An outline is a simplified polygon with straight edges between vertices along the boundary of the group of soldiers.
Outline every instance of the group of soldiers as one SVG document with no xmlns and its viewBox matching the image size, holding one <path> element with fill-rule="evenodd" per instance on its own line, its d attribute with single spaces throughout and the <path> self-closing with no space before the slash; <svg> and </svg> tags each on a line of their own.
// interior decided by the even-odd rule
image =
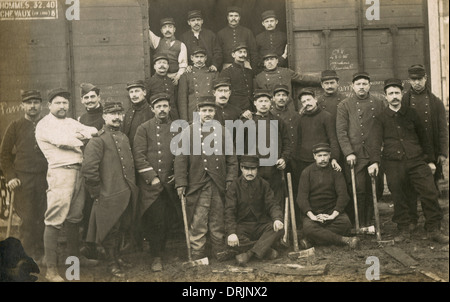
<svg viewBox="0 0 450 302">
<path fill-rule="evenodd" d="M 394 201 L 394 222 L 399 226 L 395 241 L 407 241 L 418 226 L 417 201 L 421 202 L 429 239 L 448 244 L 448 237 L 441 232 L 442 210 L 439 205 L 437 182 L 448 154 L 448 128 L 444 104 L 429 90 L 424 65 L 414 65 L 408 68 L 410 89 L 404 94 L 402 80 L 386 79 L 384 87 L 385 101 L 370 94 L 371 78 L 367 72 L 356 72 L 352 79 L 352 93 L 348 96 L 339 92 L 339 75 L 333 70 L 324 70 L 319 78 L 309 77 L 278 65 L 286 59 L 286 37 L 276 29 L 277 19 L 273 11 L 262 13 L 262 23 L 267 30 L 254 40 L 251 31 L 239 25 L 240 9 L 232 6 L 228 11 L 228 26 L 217 34 L 202 28 L 203 20 L 200 11 L 188 11 L 188 22 L 192 30 L 182 35 L 181 41 L 175 39 L 175 22 L 170 18 L 161 19 L 162 39 L 149 32 L 154 51 L 154 74 L 148 83 L 138 80 L 127 84 L 130 106 L 126 111 L 122 102 L 110 99 L 102 102 L 99 88 L 89 82 L 80 84 L 81 102 L 87 111 L 76 120 L 67 116 L 72 99 L 67 89 L 55 88 L 47 94 L 49 114 L 41 117 L 43 99 L 39 90 L 21 91 L 24 116 L 8 126 L 1 144 L 0 164 L 10 190 L 15 190 L 15 210 L 21 219 L 20 236 L 26 251 L 47 266 L 46 277 L 49 281 L 64 281 L 58 271 L 58 239 L 62 230 L 66 231 L 66 255 L 79 257 L 81 266 L 98 265 L 98 246 L 103 248 L 108 270 L 113 276 L 124 277 L 124 270 L 131 265 L 120 253 L 125 242 L 139 249 L 148 240 L 152 272 L 162 271 L 167 239 L 174 226 L 182 226 L 184 213 L 187 222 L 189 245 L 194 260 L 210 255 L 220 261 L 235 258 L 239 265 L 245 265 L 253 258 L 276 259 L 285 228 L 283 215 L 286 192 L 286 172 L 291 173 L 298 225 L 304 230 L 300 244 L 304 248 L 318 244 L 337 244 L 357 248 L 359 238 L 348 236 L 357 216 L 362 227 L 371 225 L 373 220 L 371 177 L 377 177 L 382 188 L 384 173 Z M 316 88 L 304 88 L 294 99 L 292 83 L 322 87 L 322 93 L 316 97 Z M 352 212 L 351 194 L 357 195 L 358 213 Z M 351 173 L 355 175 L 353 193 Z M 181 201 L 187 202 L 185 212 Z"/>
</svg>

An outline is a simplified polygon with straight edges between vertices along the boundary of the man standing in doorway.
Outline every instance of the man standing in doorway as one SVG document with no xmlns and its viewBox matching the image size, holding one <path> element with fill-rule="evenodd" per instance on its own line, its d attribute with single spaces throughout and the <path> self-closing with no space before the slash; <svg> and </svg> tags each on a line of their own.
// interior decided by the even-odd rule
<svg viewBox="0 0 450 302">
<path fill-rule="evenodd" d="M 193 55 L 193 51 L 198 48 L 204 48 L 206 51 L 206 65 L 211 72 L 219 71 L 222 66 L 223 57 L 222 50 L 219 44 L 217 36 L 211 30 L 203 28 L 203 18 L 200 10 L 193 10 L 188 12 L 188 20 L 187 22 L 191 29 L 183 34 L 180 39 L 187 47 L 188 59 Z M 193 64 L 192 59 L 189 64 L 189 66 Z"/>
<path fill-rule="evenodd" d="M 220 30 L 217 34 L 220 46 L 223 52 L 223 69 L 224 69 L 233 64 L 234 60 L 232 53 L 238 43 L 242 43 L 246 44 L 248 48 L 248 57 L 244 62 L 246 68 L 255 69 L 257 68 L 258 56 L 255 37 L 250 29 L 240 25 L 241 13 L 241 8 L 234 6 L 227 8 L 227 19 L 228 23 L 227 26 Z"/>
</svg>

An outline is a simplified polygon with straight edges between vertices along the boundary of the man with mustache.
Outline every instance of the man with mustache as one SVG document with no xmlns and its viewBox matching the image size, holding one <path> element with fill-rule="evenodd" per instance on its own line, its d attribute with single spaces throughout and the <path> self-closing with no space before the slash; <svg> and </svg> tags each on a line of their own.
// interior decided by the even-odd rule
<svg viewBox="0 0 450 302">
<path fill-rule="evenodd" d="M 279 60 L 277 55 L 274 51 L 270 51 L 263 54 L 262 58 L 264 66 L 264 70 L 255 76 L 255 89 L 266 89 L 273 90 L 274 86 L 278 84 L 286 85 L 289 89 L 289 95 L 292 96 L 292 83 L 310 87 L 319 86 L 320 81 L 318 77 L 299 73 L 288 68 L 278 67 Z M 287 104 L 289 110 L 299 111 L 300 107 L 298 103 L 294 101 L 292 97 L 289 97 L 289 101 Z"/>
<path fill-rule="evenodd" d="M 181 119 L 192 122 L 193 118 L 193 113 L 201 96 L 210 95 L 212 94 L 212 82 L 217 76 L 219 72 L 212 71 L 206 66 L 207 56 L 206 49 L 198 47 L 192 51 L 191 59 L 193 63 L 192 70 L 188 73 L 184 73 L 180 79 L 178 87 L 178 107 Z"/>
<path fill-rule="evenodd" d="M 177 85 L 179 80 L 181 76 L 185 71 L 188 65 L 187 50 L 186 45 L 180 41 L 175 38 L 175 30 L 176 32 L 175 22 L 173 18 L 164 18 L 160 20 L 161 32 L 163 34 L 163 38 L 158 37 L 150 30 L 149 30 L 151 46 L 155 51 L 155 55 L 167 55 L 169 62 L 168 76 L 172 81 L 174 85 Z"/>
<path fill-rule="evenodd" d="M 225 126 L 225 121 L 229 120 L 234 121 L 240 118 L 241 109 L 229 103 L 231 92 L 231 83 L 230 78 L 217 78 L 212 82 L 213 88 L 213 95 L 215 96 L 215 100 L 217 107 L 216 112 L 215 119 L 220 122 L 222 126 Z"/>
<path fill-rule="evenodd" d="M 420 119 L 424 125 L 434 154 L 434 163 L 436 167 L 434 174 L 434 180 L 439 193 L 439 180 L 444 178 L 442 169 L 448 157 L 449 143 L 449 136 L 446 110 L 442 101 L 432 93 L 428 83 L 428 77 L 424 65 L 416 64 L 409 67 L 408 71 L 410 87 L 402 97 L 403 106 L 407 106 L 415 109 Z M 414 231 L 417 227 L 418 214 L 417 213 L 417 197 L 413 190 L 409 190 L 411 196 L 407 199 L 411 202 L 410 207 L 410 214 L 413 218 L 410 231 Z"/>
<path fill-rule="evenodd" d="M 36 142 L 35 133 L 36 124 L 41 120 L 42 99 L 40 91 L 36 90 L 21 91 L 22 105 L 25 115 L 21 118 L 12 122 L 6 130 L 0 149 L 0 164 L 8 185 L 9 189 L 14 191 L 15 195 L 14 208 L 22 222 L 19 228 L 20 239 L 25 250 L 29 255 L 37 261 L 43 256 L 44 252 L 43 236 L 44 230 L 44 215 L 46 208 L 46 194 L 47 184 L 46 180 L 47 162 Z"/>
<path fill-rule="evenodd" d="M 398 242 L 410 239 L 410 224 L 415 222 L 416 217 L 411 217 L 409 208 L 408 191 L 413 188 L 420 198 L 425 221 L 425 227 L 428 239 L 443 244 L 449 244 L 449 237 L 443 234 L 440 229 L 443 218 L 443 213 L 438 201 L 438 192 L 434 182 L 432 172 L 435 168 L 433 147 L 429 142 L 426 130 L 419 115 L 415 109 L 403 105 L 401 101 L 403 86 L 400 79 L 387 79 L 384 84 L 385 95 L 389 105 L 385 110 L 377 115 L 371 133 L 373 139 L 369 142 L 370 160 L 371 164 L 368 168 L 368 173 L 372 176 L 377 176 L 380 164 L 384 166 L 388 184 L 394 203 L 394 213 L 392 221 L 397 224 L 398 233 L 394 240 Z"/>
<path fill-rule="evenodd" d="M 245 138 L 244 143 L 244 153 L 249 155 L 249 150 L 256 148 L 256 155 L 260 158 L 269 159 L 275 150 L 271 149 L 268 154 L 262 150 L 259 150 L 259 146 L 266 146 L 267 148 L 274 148 L 274 144 L 277 143 L 277 152 L 278 158 L 274 159 L 274 164 L 259 165 L 258 174 L 269 183 L 274 193 L 275 199 L 281 206 L 284 200 L 283 196 L 284 192 L 283 187 L 283 183 L 280 174 L 286 168 L 287 164 L 290 160 L 292 151 L 290 138 L 286 123 L 281 119 L 270 112 L 271 105 L 272 91 L 260 89 L 254 91 L 254 105 L 256 109 L 256 113 L 252 113 L 249 120 L 254 120 L 256 127 L 254 135 L 257 139 L 257 146 L 253 146 L 249 140 L 249 133 L 247 128 L 243 129 Z M 245 123 L 248 119 L 244 116 L 241 120 Z M 274 123 L 277 123 L 277 132 L 275 132 Z M 263 128 L 265 131 L 265 136 L 262 135 Z M 236 148 L 243 148 L 237 145 Z"/>
<path fill-rule="evenodd" d="M 198 48 L 204 48 L 206 52 L 206 65 L 211 72 L 216 72 L 222 67 L 223 57 L 222 51 L 217 37 L 215 33 L 208 29 L 203 28 L 203 23 L 204 21 L 200 10 L 193 10 L 188 12 L 187 22 L 191 29 L 192 30 L 187 31 L 181 36 L 180 40 L 187 46 L 188 58 L 191 58 L 194 50 Z M 192 59 L 188 65 L 193 65 Z"/>
<path fill-rule="evenodd" d="M 220 261 L 228 259 L 231 255 L 230 251 L 226 249 L 223 215 L 224 211 L 225 193 L 229 185 L 237 176 L 237 159 L 234 151 L 230 156 L 225 150 L 228 145 L 225 140 L 225 128 L 217 121 L 213 120 L 216 112 L 216 105 L 213 96 L 205 96 L 198 104 L 198 112 L 200 121 L 196 120 L 181 132 L 182 139 L 179 143 L 189 142 L 188 154 L 181 153 L 175 156 L 174 168 L 175 176 L 175 184 L 179 197 L 186 196 L 186 209 L 189 228 L 190 241 L 193 259 L 199 259 L 206 256 L 206 242 L 208 232 L 211 245 L 211 254 Z M 211 138 L 215 135 L 214 130 L 219 127 L 222 129 L 221 136 L 216 138 L 221 141 L 221 150 Z M 201 147 L 200 155 L 196 152 L 198 145 L 194 146 L 195 140 Z M 194 139 L 194 135 L 201 136 Z"/>
<path fill-rule="evenodd" d="M 331 149 L 329 143 L 320 143 L 313 146 L 312 151 L 315 162 L 309 165 L 302 173 L 298 187 L 297 203 L 303 215 L 303 230 L 305 238 L 300 241 L 300 245 L 305 248 L 311 246 L 311 244 L 326 245 L 334 244 L 339 245 L 346 245 L 353 249 L 357 247 L 359 242 L 358 237 L 346 237 L 352 226 L 350 221 L 344 210 L 350 199 L 347 190 L 344 175 L 331 166 L 330 162 L 331 154 Z"/>
<path fill-rule="evenodd" d="M 340 102 L 337 109 L 336 128 L 338 140 L 344 157 L 349 168 L 344 170 L 349 188 L 349 192 L 351 192 L 351 168 L 354 168 L 356 183 L 356 194 L 357 198 L 359 219 L 361 227 L 366 227 L 372 225 L 373 211 L 372 191 L 370 183 L 370 178 L 367 172 L 367 167 L 369 164 L 369 157 L 367 145 L 373 137 L 370 134 L 376 115 L 380 113 L 384 110 L 385 106 L 383 101 L 370 94 L 371 83 L 369 74 L 365 72 L 358 72 L 353 75 L 352 84 L 353 93 L 347 98 Z M 349 206 L 349 215 L 352 221 L 353 216 Z"/>
<path fill-rule="evenodd" d="M 86 112 L 78 118 L 79 122 L 85 125 L 94 127 L 99 130 L 103 127 L 104 123 L 103 116 L 103 107 L 101 103 L 100 91 L 99 88 L 90 83 L 82 83 L 80 86 L 81 103 L 85 106 Z M 86 192 L 85 207 L 84 207 L 82 228 L 83 227 L 82 238 L 84 241 L 86 236 L 88 227 L 91 209 L 94 201 L 90 196 L 88 192 Z M 97 251 L 95 244 L 85 242 L 83 247 L 81 249 L 82 254 L 89 258 L 98 258 Z"/>
<path fill-rule="evenodd" d="M 233 64 L 235 60 L 232 53 L 237 44 L 242 43 L 246 44 L 249 52 L 248 55 L 243 62 L 246 68 L 253 69 L 257 69 L 258 55 L 255 38 L 251 30 L 245 27 L 240 25 L 241 13 L 241 8 L 235 6 L 227 7 L 227 20 L 228 22 L 227 26 L 220 30 L 217 34 L 220 46 L 223 52 L 223 69 L 224 69 Z"/>
<path fill-rule="evenodd" d="M 330 145 L 330 164 L 333 169 L 341 172 L 341 168 L 337 161 L 340 155 L 339 145 L 336 134 L 336 128 L 333 119 L 330 114 L 319 107 L 316 99 L 314 90 L 310 88 L 305 88 L 300 91 L 298 97 L 302 106 L 302 113 L 298 121 L 295 151 L 297 152 L 293 153 L 294 168 L 293 175 L 294 197 L 297 196 L 298 185 L 302 172 L 315 161 L 314 155 L 311 151 L 315 145 L 322 143 L 326 143 Z M 301 215 L 296 218 L 301 219 Z"/>
<path fill-rule="evenodd" d="M 219 76 L 223 78 L 230 78 L 232 90 L 229 103 L 240 108 L 243 113 L 244 111 L 248 117 L 251 112 L 252 108 L 251 98 L 252 100 L 253 86 L 253 71 L 245 66 L 245 62 L 248 54 L 248 46 L 244 43 L 238 43 L 232 50 L 231 52 L 234 62 L 228 67 L 222 70 Z"/>
<path fill-rule="evenodd" d="M 266 10 L 261 15 L 262 26 L 266 29 L 256 36 L 256 41 L 257 49 L 259 57 L 258 67 L 263 66 L 263 61 L 262 57 L 269 52 L 273 52 L 276 54 L 279 61 L 279 66 L 283 67 L 287 67 L 287 37 L 286 33 L 282 32 L 277 29 L 278 19 L 276 14 L 274 10 Z"/>
<path fill-rule="evenodd" d="M 287 105 L 290 101 L 289 95 L 290 91 L 288 86 L 283 84 L 277 84 L 273 87 L 272 94 L 272 101 L 273 105 L 270 111 L 271 113 L 284 121 L 287 126 L 287 130 L 289 134 L 291 145 L 292 154 L 294 154 L 296 146 L 297 138 L 297 127 L 300 116 L 298 112 L 294 110 L 289 110 Z"/>
<path fill-rule="evenodd" d="M 337 108 L 340 102 L 348 96 L 338 91 L 339 85 L 339 77 L 335 70 L 326 70 L 321 72 L 321 86 L 324 92 L 316 98 L 319 106 L 322 110 L 330 113 L 332 117 L 333 123 L 335 126 L 336 124 Z M 345 159 L 341 151 L 339 157 L 337 160 L 341 168 L 345 169 Z M 384 188 L 384 178 L 381 174 L 379 179 L 382 179 L 379 186 Z M 348 206 L 352 206 L 351 202 Z"/>
<path fill-rule="evenodd" d="M 258 175 L 259 158 L 255 156 L 244 155 L 240 157 L 240 168 L 242 173 L 230 186 L 226 193 L 225 212 L 225 227 L 227 238 L 227 245 L 242 252 L 236 256 L 236 260 L 239 265 L 246 265 L 253 256 L 256 256 L 259 260 L 264 258 L 272 260 L 278 258 L 278 252 L 271 247 L 283 235 L 282 210 L 273 193 L 268 182 Z"/>
<path fill-rule="evenodd" d="M 323 90 L 323 94 L 318 97 L 317 100 L 320 107 L 324 110 L 328 112 L 332 115 L 334 122 L 336 121 L 337 111 L 337 107 L 340 102 L 346 98 L 346 95 L 338 91 L 339 85 L 339 77 L 336 72 L 337 71 L 331 70 L 326 70 L 321 72 L 321 86 Z"/>
<path fill-rule="evenodd" d="M 133 146 L 133 153 L 138 177 L 137 181 L 141 197 L 137 209 L 138 218 L 141 222 L 141 228 L 144 236 L 149 242 L 150 252 L 153 259 L 151 269 L 155 272 L 163 270 L 162 259 L 165 253 L 165 245 L 171 222 L 168 218 L 170 217 L 169 212 L 177 213 L 177 219 L 181 221 L 181 209 L 176 190 L 173 183 L 174 171 L 174 155 L 171 151 L 171 142 L 173 138 L 178 133 L 170 131 L 172 120 L 169 114 L 171 109 L 169 101 L 170 95 L 163 93 L 159 93 L 152 96 L 150 100 L 152 110 L 155 114 L 154 118 L 142 124 L 138 128 Z"/>
<path fill-rule="evenodd" d="M 179 113 L 176 98 L 177 100 L 177 89 L 168 75 L 169 65 L 169 59 L 167 55 L 163 54 L 156 54 L 153 59 L 155 73 L 150 79 L 148 85 L 148 97 L 152 97 L 153 95 L 161 93 L 165 93 L 170 96 L 170 100 L 169 100 L 171 108 L 169 114 L 172 120 L 177 120 L 179 117 Z M 153 118 L 153 112 L 152 115 Z"/>
<path fill-rule="evenodd" d="M 53 282 L 60 282 L 64 280 L 59 274 L 57 267 L 57 247 L 60 230 L 65 227 L 67 246 L 67 256 L 78 256 L 81 266 L 95 266 L 98 262 L 79 255 L 79 224 L 82 220 L 85 196 L 84 186 L 81 171 L 81 164 L 83 160 L 83 154 L 81 148 L 85 145 L 85 141 L 90 139 L 98 130 L 94 127 L 86 126 L 75 120 L 67 117 L 69 106 L 70 93 L 61 87 L 49 91 L 48 98 L 50 113 L 38 122 L 35 133 L 37 143 L 46 158 L 48 163 L 47 180 L 48 185 L 47 194 L 47 209 L 45 213 L 44 247 L 45 261 L 47 267 L 46 280 Z"/>
<path fill-rule="evenodd" d="M 84 153 L 84 159 L 81 170 L 85 182 L 86 188 L 90 195 L 95 201 L 92 208 L 87 236 L 86 240 L 103 246 L 106 252 L 106 258 L 108 271 L 112 276 L 121 278 L 125 276 L 122 268 L 130 266 L 119 256 L 121 233 L 128 232 L 135 220 L 135 212 L 138 190 L 135 184 L 135 172 L 133 158 L 128 137 L 120 131 L 123 120 L 123 108 L 121 102 L 110 100 L 105 103 L 103 110 L 103 117 L 105 124 L 101 130 L 96 133 L 86 146 Z"/>
<path fill-rule="evenodd" d="M 130 145 L 133 146 L 133 142 L 136 131 L 138 127 L 143 123 L 151 119 L 154 115 L 146 99 L 147 95 L 147 90 L 145 85 L 142 80 L 139 80 L 128 83 L 126 88 L 128 92 L 131 103 L 131 107 L 126 111 L 123 122 L 123 133 L 128 137 L 130 141 Z"/>
<path fill-rule="evenodd" d="M 101 90 L 89 82 L 80 84 L 81 94 L 81 103 L 85 106 L 86 112 L 77 119 L 84 125 L 95 127 L 99 130 L 103 127 L 104 123 L 103 116 L 103 108 L 101 102 L 100 104 L 101 99 L 99 94 Z"/>
</svg>

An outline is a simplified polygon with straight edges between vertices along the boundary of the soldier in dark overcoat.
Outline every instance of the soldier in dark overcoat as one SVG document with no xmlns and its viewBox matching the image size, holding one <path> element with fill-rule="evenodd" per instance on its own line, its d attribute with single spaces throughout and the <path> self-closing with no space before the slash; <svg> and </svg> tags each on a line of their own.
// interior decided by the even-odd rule
<svg viewBox="0 0 450 302">
<path fill-rule="evenodd" d="M 159 271 L 163 270 L 162 261 L 164 254 L 166 240 L 169 229 L 169 218 L 174 216 L 179 218 L 181 223 L 181 212 L 180 203 L 173 182 L 174 168 L 173 170 L 174 155 L 170 149 L 170 145 L 173 138 L 177 133 L 170 130 L 172 122 L 169 115 L 171 108 L 169 102 L 171 96 L 163 92 L 152 96 L 150 99 L 152 109 L 156 116 L 138 127 L 133 146 L 133 152 L 138 178 L 137 182 L 140 190 L 140 199 L 137 210 L 137 215 L 142 219 L 141 226 L 144 237 L 149 241 L 150 251 L 153 258 L 152 271 Z M 169 211 L 178 213 L 179 215 L 169 215 Z"/>
<path fill-rule="evenodd" d="M 226 251 L 223 214 L 226 188 L 237 176 L 237 159 L 233 149 L 233 142 L 225 140 L 225 128 L 217 121 L 213 120 L 215 113 L 216 104 L 213 96 L 203 97 L 201 102 L 197 105 L 200 117 L 195 118 L 193 123 L 183 130 L 181 137 L 179 155 L 175 156 L 174 168 L 175 176 L 175 186 L 181 199 L 184 194 L 186 198 L 186 209 L 189 228 L 190 242 L 193 258 L 203 258 L 206 254 L 206 241 L 208 232 L 210 239 L 212 252 L 218 260 L 224 260 L 227 256 Z M 227 152 L 225 148 L 231 148 L 231 152 Z"/>
<path fill-rule="evenodd" d="M 123 233 L 130 232 L 133 227 L 138 191 L 135 181 L 135 171 L 132 153 L 128 137 L 123 133 L 119 131 L 123 118 L 123 108 L 120 102 L 110 101 L 105 104 L 103 117 L 105 121 L 105 125 L 86 145 L 82 167 L 82 174 L 85 180 L 86 187 L 92 198 L 94 199 L 86 241 L 102 244 L 106 251 L 109 271 L 113 275 L 117 277 L 124 277 L 122 267 L 129 265 L 118 255 L 120 244 L 120 238 Z"/>
</svg>

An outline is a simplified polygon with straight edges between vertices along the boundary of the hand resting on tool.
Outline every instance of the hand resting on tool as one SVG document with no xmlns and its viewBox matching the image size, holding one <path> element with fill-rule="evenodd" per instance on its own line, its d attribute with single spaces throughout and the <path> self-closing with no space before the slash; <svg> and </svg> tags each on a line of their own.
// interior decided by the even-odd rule
<svg viewBox="0 0 450 302">
<path fill-rule="evenodd" d="M 230 235 L 229 235 L 227 239 L 227 243 L 230 247 L 234 247 L 239 246 L 239 240 L 236 234 L 232 234 Z"/>
</svg>

